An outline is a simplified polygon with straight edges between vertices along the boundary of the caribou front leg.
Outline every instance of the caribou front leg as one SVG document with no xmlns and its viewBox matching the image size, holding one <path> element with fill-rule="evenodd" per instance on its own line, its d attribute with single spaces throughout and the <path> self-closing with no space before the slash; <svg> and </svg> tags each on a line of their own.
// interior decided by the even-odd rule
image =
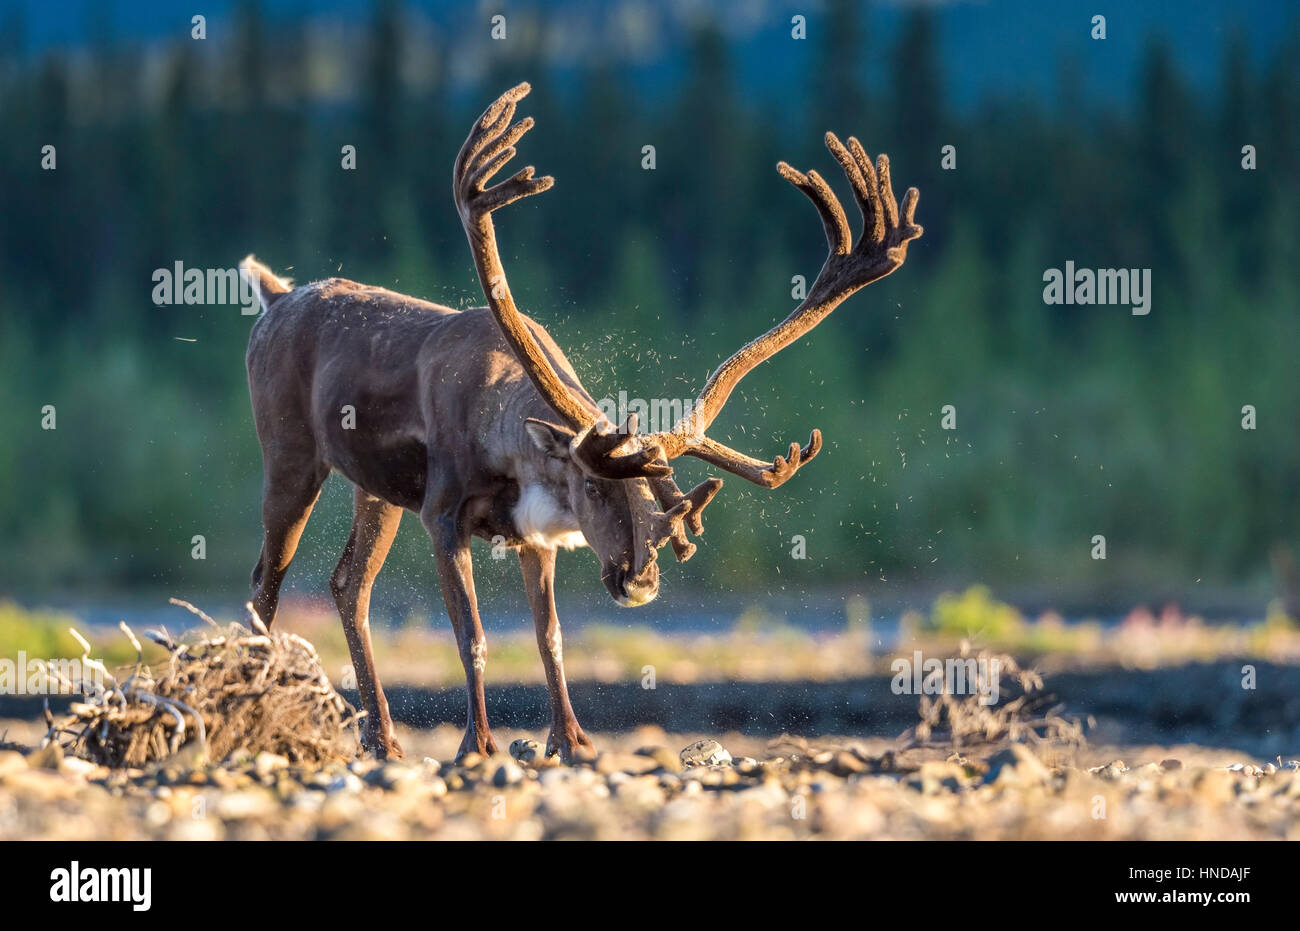
<svg viewBox="0 0 1300 931">
<path fill-rule="evenodd" d="M 519 556 L 527 597 L 534 617 L 537 641 L 547 679 L 552 715 L 552 726 L 546 747 L 547 757 L 558 753 L 564 762 L 572 763 L 575 759 L 594 755 L 594 748 L 577 721 L 570 703 L 563 666 L 561 631 L 554 603 L 554 577 L 557 551 L 553 548 L 539 548 L 526 545 L 520 549 Z"/>
<path fill-rule="evenodd" d="M 463 532 L 458 509 L 435 515 L 422 512 L 421 518 L 433 542 L 443 598 L 456 637 L 459 653 L 466 675 L 468 695 L 467 729 L 456 756 L 458 761 L 471 751 L 486 755 L 496 754 L 497 748 L 490 731 L 486 712 L 484 674 L 486 663 L 486 642 L 477 608 L 468 535 Z"/>
</svg>

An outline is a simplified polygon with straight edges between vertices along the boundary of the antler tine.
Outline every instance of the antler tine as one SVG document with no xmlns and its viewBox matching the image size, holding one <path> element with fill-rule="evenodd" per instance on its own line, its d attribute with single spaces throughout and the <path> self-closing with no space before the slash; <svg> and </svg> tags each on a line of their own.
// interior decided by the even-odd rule
<svg viewBox="0 0 1300 931">
<path fill-rule="evenodd" d="M 489 107 L 465 141 L 455 162 L 453 186 L 456 204 L 463 220 L 486 217 L 493 211 L 523 197 L 549 189 L 555 183 L 551 176 L 534 179 L 534 166 L 527 166 L 508 179 L 487 190 L 486 185 L 516 154 L 515 144 L 536 124 L 531 116 L 511 125 L 518 101 L 529 92 L 530 86 L 525 82 L 507 92 Z"/>
<path fill-rule="evenodd" d="M 874 164 L 857 137 L 849 136 L 847 140 L 847 147 L 866 184 L 866 193 L 873 207 L 874 217 L 869 230 L 865 230 L 873 241 L 880 241 L 885 232 L 885 218 L 880 206 L 880 193 Z"/>
<path fill-rule="evenodd" d="M 474 126 L 458 153 L 453 169 L 455 178 L 460 178 L 464 173 L 466 168 L 503 129 L 513 117 L 518 102 L 531 91 L 531 85 L 527 82 L 522 82 L 504 93 L 487 108 Z"/>
<path fill-rule="evenodd" d="M 883 238 L 885 227 L 885 222 L 880 200 L 880 193 L 874 168 L 858 140 L 850 135 L 847 148 L 831 131 L 825 134 L 825 144 L 841 166 L 851 185 L 863 219 L 863 224 L 860 239 L 878 243 Z"/>
<path fill-rule="evenodd" d="M 686 562 L 695 552 L 697 547 L 686 539 L 686 530 L 699 537 L 704 531 L 702 520 L 703 511 L 724 484 L 720 478 L 708 478 L 684 495 L 671 477 L 650 480 L 650 484 L 656 499 L 665 513 L 670 514 L 684 502 L 690 506 L 673 525 L 669 537 L 678 562 Z"/>
<path fill-rule="evenodd" d="M 833 254 L 847 254 L 851 246 L 851 237 L 846 216 L 837 198 L 825 180 L 814 170 L 805 174 L 795 169 L 782 160 L 777 166 L 778 173 L 810 199 L 821 216 L 828 242 Z"/>
<path fill-rule="evenodd" d="M 714 476 L 695 486 L 685 497 L 691 502 L 692 507 L 686 518 L 685 525 L 693 535 L 698 536 L 702 535 L 704 531 L 702 516 L 704 509 L 722 488 L 723 480 Z"/>
<path fill-rule="evenodd" d="M 680 533 L 682 521 L 692 507 L 691 501 L 683 500 L 667 511 L 653 512 L 650 516 L 651 524 L 649 546 L 652 551 L 660 548 L 671 540 L 675 541 Z M 685 559 L 694 553 L 694 545 L 687 543 L 690 550 Z M 674 544 L 674 550 L 680 562 L 684 560 Z"/>
<path fill-rule="evenodd" d="M 901 222 L 909 240 L 920 237 L 924 231 L 923 227 L 915 223 L 915 211 L 919 201 L 919 190 L 915 187 L 909 187 L 905 194 L 901 210 L 902 211 Z"/>
<path fill-rule="evenodd" d="M 899 220 L 898 208 L 892 188 L 890 173 L 890 164 L 888 156 L 882 153 L 877 158 L 876 170 L 881 198 L 881 202 L 885 211 L 887 228 L 897 228 Z"/>
</svg>

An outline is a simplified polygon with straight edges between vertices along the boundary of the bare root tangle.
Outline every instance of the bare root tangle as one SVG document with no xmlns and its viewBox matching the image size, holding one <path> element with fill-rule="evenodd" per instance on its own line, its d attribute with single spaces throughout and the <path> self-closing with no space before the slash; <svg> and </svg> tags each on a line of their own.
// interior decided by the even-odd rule
<svg viewBox="0 0 1300 931">
<path fill-rule="evenodd" d="M 1081 747 L 1085 745 L 1084 721 L 1063 716 L 1055 695 L 1045 690 L 1042 677 L 1032 669 L 1024 669 L 1009 655 L 981 651 L 974 659 L 983 667 L 997 665 L 1000 693 L 996 703 L 988 704 L 979 692 L 960 695 L 948 692 L 921 696 L 918 709 L 920 721 L 898 738 L 902 750 L 923 747 L 946 747 L 954 750 L 980 748 L 1004 742 L 1024 742 L 1036 746 Z M 964 649 L 962 654 L 965 659 L 969 651 Z"/>
<path fill-rule="evenodd" d="M 195 631 L 177 641 L 164 631 L 150 632 L 151 638 L 170 652 L 166 665 L 157 675 L 138 658 L 134 671 L 121 683 L 105 670 L 105 688 L 93 692 L 88 683 L 80 684 L 87 701 L 72 704 L 70 719 L 51 727 L 46 740 L 59 742 L 65 751 L 103 765 L 138 767 L 165 760 L 184 749 L 215 763 L 245 753 L 271 752 L 301 763 L 329 763 L 353 758 L 358 713 L 337 693 L 322 670 L 314 646 L 299 636 L 281 631 L 269 634 L 249 608 L 253 631 L 235 622 L 223 628 L 190 604 L 171 599 L 212 625 L 213 630 Z M 121 627 L 140 653 L 140 644 L 124 623 Z M 87 654 L 90 646 L 74 632 Z"/>
</svg>

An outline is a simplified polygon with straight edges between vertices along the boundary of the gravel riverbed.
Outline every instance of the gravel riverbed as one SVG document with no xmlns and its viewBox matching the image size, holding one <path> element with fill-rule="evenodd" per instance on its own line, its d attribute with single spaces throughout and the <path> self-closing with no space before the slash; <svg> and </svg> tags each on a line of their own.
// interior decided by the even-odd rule
<svg viewBox="0 0 1300 931">
<path fill-rule="evenodd" d="M 0 750 L 0 839 L 768 839 L 1288 839 L 1300 837 L 1300 769 L 1287 760 L 1263 763 L 1229 752 L 1190 746 L 1043 748 L 1011 743 L 955 753 L 942 748 L 908 749 L 886 740 L 755 738 L 738 735 L 667 734 L 655 727 L 592 736 L 601 753 L 591 762 L 570 767 L 529 755 L 542 735 L 504 730 L 496 738 L 515 752 L 450 764 L 460 733 L 450 726 L 400 732 L 410 760 L 383 763 L 361 759 L 333 766 L 299 767 L 268 753 L 216 767 L 174 763 L 150 770 L 112 770 L 35 748 L 41 732 L 35 722 L 4 722 L 10 749 Z"/>
</svg>

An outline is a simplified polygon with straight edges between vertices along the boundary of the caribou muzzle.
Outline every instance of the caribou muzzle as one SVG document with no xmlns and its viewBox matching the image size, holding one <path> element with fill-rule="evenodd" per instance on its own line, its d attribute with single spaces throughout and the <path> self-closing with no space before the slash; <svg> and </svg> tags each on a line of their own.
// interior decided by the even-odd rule
<svg viewBox="0 0 1300 931">
<path fill-rule="evenodd" d="M 637 607 L 653 601 L 658 594 L 659 574 L 657 563 L 653 557 L 648 560 L 639 572 L 632 572 L 626 564 L 610 567 L 602 575 L 602 580 L 613 598 L 622 607 Z"/>
</svg>

